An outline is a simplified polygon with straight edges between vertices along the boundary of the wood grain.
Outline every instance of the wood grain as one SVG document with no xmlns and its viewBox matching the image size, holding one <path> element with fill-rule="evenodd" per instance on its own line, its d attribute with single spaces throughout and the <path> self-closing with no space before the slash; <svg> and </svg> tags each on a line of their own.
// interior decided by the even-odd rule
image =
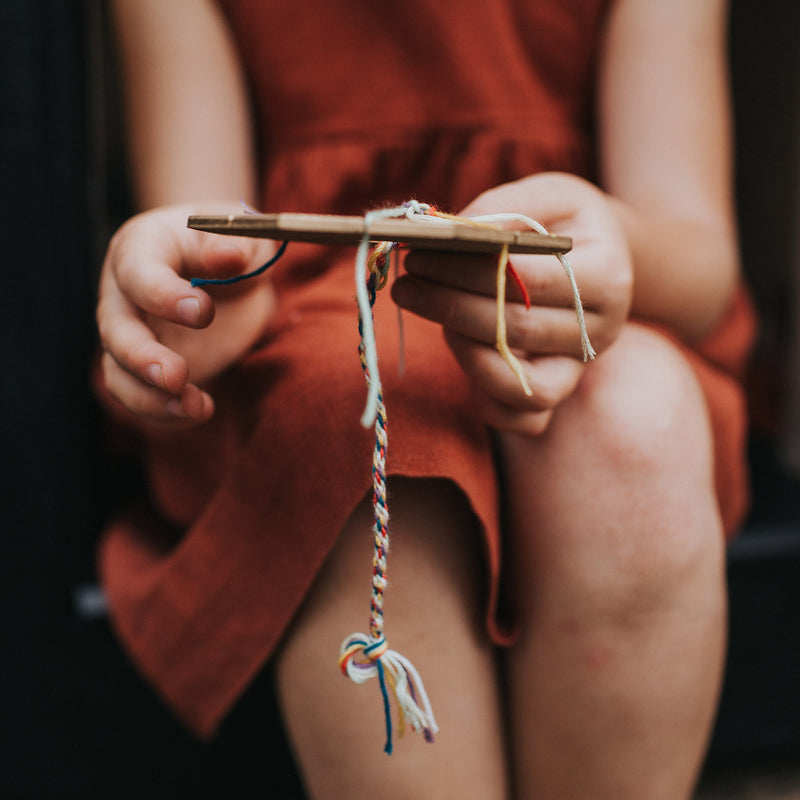
<svg viewBox="0 0 800 800">
<path fill-rule="evenodd" d="M 569 237 L 525 231 L 476 227 L 454 221 L 437 219 L 435 223 L 398 218 L 375 221 L 368 230 L 372 242 L 388 241 L 399 242 L 414 248 L 466 252 L 498 253 L 506 243 L 511 253 L 552 254 L 569 252 L 573 243 Z M 222 234 L 333 245 L 356 246 L 364 236 L 364 217 L 291 213 L 278 214 L 200 215 L 189 217 L 188 226 L 193 229 Z"/>
</svg>

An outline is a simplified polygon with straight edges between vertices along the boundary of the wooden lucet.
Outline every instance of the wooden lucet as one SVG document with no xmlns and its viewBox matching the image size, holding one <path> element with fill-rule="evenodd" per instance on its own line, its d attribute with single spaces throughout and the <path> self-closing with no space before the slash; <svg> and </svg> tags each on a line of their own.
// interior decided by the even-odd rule
<svg viewBox="0 0 800 800">
<path fill-rule="evenodd" d="M 510 253 L 547 254 L 566 253 L 571 249 L 572 243 L 569 237 L 534 232 L 486 227 L 477 227 L 439 218 L 434 225 L 427 220 L 411 220 L 407 218 L 389 218 L 375 221 L 369 225 L 370 240 L 374 242 L 387 241 L 402 243 L 414 248 L 466 252 L 499 253 L 506 244 Z M 223 234 L 333 245 L 357 246 L 365 234 L 365 217 L 296 213 L 264 214 L 197 215 L 189 217 L 188 226 L 193 229 Z"/>
</svg>

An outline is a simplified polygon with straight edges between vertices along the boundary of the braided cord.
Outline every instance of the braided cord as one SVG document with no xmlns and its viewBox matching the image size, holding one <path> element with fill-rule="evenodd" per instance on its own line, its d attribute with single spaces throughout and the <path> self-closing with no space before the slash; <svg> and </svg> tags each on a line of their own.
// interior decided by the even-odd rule
<svg viewBox="0 0 800 800">
<path fill-rule="evenodd" d="M 359 248 L 356 267 L 359 341 L 359 358 L 368 388 L 368 403 L 361 424 L 372 422 L 375 431 L 372 473 L 373 534 L 374 543 L 370 614 L 370 637 L 359 632 L 347 637 L 341 645 L 339 664 L 344 674 L 356 683 L 362 683 L 377 676 L 383 704 L 386 732 L 385 752 L 390 755 L 393 750 L 393 731 L 390 696 L 394 698 L 398 719 L 397 732 L 402 736 L 407 724 L 414 730 L 421 730 L 426 741 L 433 741 L 433 735 L 438 729 L 430 703 L 419 675 L 411 663 L 403 656 L 388 647 L 384 633 L 384 599 L 389 541 L 388 527 L 389 517 L 386 486 L 387 417 L 378 373 L 373 324 L 373 308 L 378 290 L 385 285 L 390 261 L 391 244 L 379 247 L 368 260 L 370 214 L 366 217 L 365 233 Z M 409 213 L 405 207 L 372 214 L 383 216 L 401 216 Z"/>
<path fill-rule="evenodd" d="M 433 741 L 433 735 L 438 729 L 428 697 L 420 677 L 412 663 L 388 646 L 384 631 L 384 602 L 389 544 L 388 524 L 389 520 L 386 486 L 387 417 L 378 370 L 373 309 L 377 293 L 386 283 L 391 253 L 396 243 L 380 243 L 368 258 L 370 244 L 369 225 L 376 219 L 404 216 L 436 222 L 438 217 L 480 227 L 493 227 L 506 220 L 521 221 L 542 232 L 546 232 L 540 224 L 521 215 L 500 215 L 469 219 L 446 214 L 426 205 L 411 201 L 400 207 L 369 212 L 365 217 L 364 233 L 356 257 L 356 294 L 358 306 L 359 356 L 367 387 L 367 402 L 361 421 L 365 428 L 373 427 L 375 431 L 372 474 L 373 536 L 374 544 L 370 617 L 370 636 L 356 632 L 342 641 L 339 664 L 344 675 L 359 684 L 377 676 L 384 709 L 386 732 L 385 752 L 391 755 L 393 748 L 393 731 L 390 697 L 394 698 L 397 711 L 397 734 L 402 735 L 407 724 L 414 730 L 421 730 L 426 741 Z M 522 366 L 509 348 L 506 333 L 505 312 L 506 274 L 510 275 L 520 289 L 528 308 L 530 301 L 523 283 L 508 261 L 508 246 L 501 248 L 497 269 L 497 316 L 496 347 L 515 374 L 526 394 L 531 394 Z M 582 306 L 569 262 L 558 254 L 572 288 L 585 359 L 594 355 L 586 333 Z"/>
<path fill-rule="evenodd" d="M 373 559 L 371 610 L 370 617 L 370 631 L 373 639 L 377 641 L 383 637 L 383 604 L 386 579 L 387 556 L 389 543 L 388 531 L 389 513 L 387 500 L 385 471 L 387 442 L 387 416 L 382 394 L 379 389 L 377 396 L 374 428 L 375 434 L 372 471 L 372 490 L 374 550 Z M 368 367 L 363 339 L 363 323 L 359 314 L 359 332 L 362 338 L 359 344 L 359 358 L 368 388 L 372 381 Z M 368 282 L 368 289 L 370 305 L 374 305 L 377 279 L 375 273 L 371 273 Z"/>
</svg>

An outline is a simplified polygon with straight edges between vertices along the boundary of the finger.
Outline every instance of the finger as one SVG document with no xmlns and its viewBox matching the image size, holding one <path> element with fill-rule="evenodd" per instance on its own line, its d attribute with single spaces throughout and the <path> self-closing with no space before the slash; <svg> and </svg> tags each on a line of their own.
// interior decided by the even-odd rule
<svg viewBox="0 0 800 800">
<path fill-rule="evenodd" d="M 524 305 L 517 303 L 506 303 L 503 311 L 506 322 L 508 344 L 513 349 L 518 349 L 530 354 L 566 355 L 583 360 L 585 356 L 580 324 L 575 308 L 567 306 L 560 308 L 536 305 L 527 310 Z M 584 311 L 583 316 L 590 344 L 598 343 L 605 340 L 599 335 L 605 325 L 605 319 L 593 311 Z"/>
<path fill-rule="evenodd" d="M 471 380 L 484 394 L 507 407 L 528 413 L 552 410 L 574 391 L 583 374 L 584 366 L 578 359 L 566 356 L 554 356 L 520 357 L 520 365 L 532 394 L 527 395 L 513 371 L 496 350 L 447 330 L 446 337 L 449 346 L 461 367 Z"/>
<path fill-rule="evenodd" d="M 534 175 L 490 189 L 479 196 L 462 211 L 463 215 L 472 217 L 505 212 L 515 213 L 520 211 L 546 225 L 550 232 L 563 232 L 561 225 L 562 221 L 574 219 L 577 208 L 600 204 L 602 193 L 598 188 L 583 179 L 561 173 L 549 172 Z"/>
<path fill-rule="evenodd" d="M 138 316 L 135 309 L 117 292 L 110 292 L 100 299 L 97 309 L 97 320 L 101 343 L 105 351 L 123 369 L 140 382 L 149 384 L 172 395 L 180 395 L 188 381 L 188 365 L 182 357 L 160 343 L 153 332 Z"/>
<path fill-rule="evenodd" d="M 102 365 L 105 384 L 108 390 L 126 409 L 151 423 L 162 426 L 179 427 L 191 426 L 208 420 L 214 412 L 214 405 L 211 396 L 194 385 L 186 385 L 180 395 L 173 395 L 143 383 L 118 365 L 107 352 L 103 357 Z"/>
<path fill-rule="evenodd" d="M 193 271 L 192 279 L 216 301 L 229 300 L 253 293 L 271 281 L 271 273 L 266 270 L 275 264 L 281 257 L 287 244 L 255 239 L 233 241 L 233 237 L 224 237 L 211 234 L 204 234 L 200 268 Z"/>
<path fill-rule="evenodd" d="M 476 393 L 475 401 L 483 418 L 488 426 L 500 432 L 516 434 L 526 436 L 538 436 L 543 434 L 548 428 L 553 416 L 554 410 L 535 412 L 526 411 L 504 405 L 493 398 Z"/>
<path fill-rule="evenodd" d="M 208 233 L 198 234 L 198 256 L 196 264 L 192 264 L 192 275 L 186 277 L 202 277 L 227 278 L 235 276 L 248 270 L 257 259 L 256 253 L 263 244 L 258 244 L 256 240 Z"/>
<path fill-rule="evenodd" d="M 446 329 L 489 345 L 495 344 L 497 333 L 497 306 L 495 298 L 456 289 L 402 275 L 392 286 L 392 298 L 404 309 L 442 325 Z M 504 307 L 509 347 L 532 353 L 564 354 L 582 358 L 583 351 L 575 310 L 567 304 L 563 308 L 535 305 L 529 309 L 519 302 L 507 302 Z M 590 339 L 594 328 L 599 327 L 599 318 L 592 311 L 585 315 Z"/>
<path fill-rule="evenodd" d="M 213 304 L 210 297 L 230 297 L 251 291 L 256 286 L 256 280 L 241 281 L 233 285 L 203 285 L 202 289 L 192 285 L 193 278 L 225 281 L 253 271 L 272 259 L 277 249 L 276 243 L 258 240 L 245 240 L 188 230 L 179 229 L 172 232 L 176 241 L 168 246 L 165 233 L 160 240 L 152 233 L 147 239 L 137 232 L 137 239 L 128 245 L 114 261 L 118 285 L 137 307 L 154 316 L 196 328 L 206 327 L 213 318 Z"/>
<path fill-rule="evenodd" d="M 498 259 L 490 256 L 412 251 L 405 259 L 405 270 L 410 275 L 444 285 L 487 296 L 496 296 Z M 523 283 L 532 303 L 557 307 L 573 306 L 576 300 L 566 266 L 554 255 L 511 254 L 509 263 Z M 578 287 L 583 308 L 599 310 L 606 306 L 609 295 L 608 254 L 602 242 L 582 245 L 579 253 L 569 254 L 568 263 Z M 522 294 L 512 281 L 506 281 L 508 300 L 521 301 Z"/>
<path fill-rule="evenodd" d="M 411 251 L 405 261 L 406 272 L 412 276 L 485 296 L 495 296 L 497 288 L 498 256 L 450 253 L 436 253 L 428 251 Z M 530 297 L 546 302 L 546 298 L 551 297 L 558 303 L 569 295 L 565 290 L 563 273 L 553 268 L 553 262 L 558 268 L 558 262 L 551 256 L 532 256 L 540 265 L 539 270 L 527 270 L 524 281 L 526 290 Z M 522 294 L 513 281 L 507 281 L 506 298 L 518 301 L 524 299 Z M 515 260 L 512 265 L 521 277 Z"/>
<path fill-rule="evenodd" d="M 171 242 L 167 243 L 164 238 L 157 239 L 138 230 L 136 236 L 127 236 L 109 249 L 107 262 L 110 273 L 103 284 L 114 282 L 119 292 L 123 294 L 133 306 L 148 314 L 194 328 L 206 327 L 213 318 L 213 303 L 207 293 L 198 288 L 192 287 L 189 281 L 177 274 L 176 270 L 182 266 L 188 255 Z"/>
</svg>

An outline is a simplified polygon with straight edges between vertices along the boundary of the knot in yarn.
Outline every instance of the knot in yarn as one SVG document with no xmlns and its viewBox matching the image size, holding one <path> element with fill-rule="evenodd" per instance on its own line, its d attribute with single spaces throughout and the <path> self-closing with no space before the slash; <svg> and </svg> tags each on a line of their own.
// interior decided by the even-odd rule
<svg viewBox="0 0 800 800">
<path fill-rule="evenodd" d="M 359 685 L 374 677 L 378 678 L 383 700 L 386 734 L 385 752 L 391 755 L 393 748 L 393 737 L 390 694 L 394 697 L 398 718 L 398 733 L 402 737 L 407 723 L 413 730 L 421 730 L 426 741 L 431 742 L 438 729 L 431 705 L 419 674 L 409 660 L 394 650 L 389 649 L 385 637 L 371 638 L 362 633 L 355 633 L 345 639 L 341 644 L 339 664 L 344 675 Z"/>
<path fill-rule="evenodd" d="M 340 648 L 339 666 L 345 676 L 357 683 L 363 683 L 377 674 L 376 663 L 387 650 L 388 646 L 385 638 L 371 639 L 362 633 L 355 633 L 345 639 Z M 354 657 L 360 654 L 364 656 L 364 660 L 358 660 Z"/>
</svg>

